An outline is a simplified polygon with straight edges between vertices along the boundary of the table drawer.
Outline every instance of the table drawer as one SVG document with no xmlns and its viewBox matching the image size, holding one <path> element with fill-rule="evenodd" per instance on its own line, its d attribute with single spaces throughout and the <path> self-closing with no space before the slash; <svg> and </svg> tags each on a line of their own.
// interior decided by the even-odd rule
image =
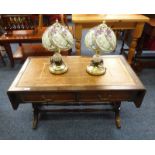
<svg viewBox="0 0 155 155">
<path fill-rule="evenodd" d="M 20 100 L 23 102 L 96 102 L 113 101 L 122 101 L 124 100 L 129 101 L 134 100 L 135 96 L 136 98 L 136 93 L 131 91 L 124 91 L 120 92 L 114 91 L 111 91 L 107 92 L 76 92 L 72 93 L 72 92 L 51 93 L 43 94 L 39 93 L 23 94 L 20 95 Z"/>
<path fill-rule="evenodd" d="M 39 94 L 36 93 L 32 94 L 24 94 L 20 95 L 20 97 L 23 103 L 24 102 L 71 102 L 75 101 L 75 95 L 72 93 L 55 93 Z"/>
<path fill-rule="evenodd" d="M 79 100 L 82 102 L 92 102 L 90 101 L 95 102 L 110 101 L 120 101 L 125 100 L 129 101 L 134 99 L 136 95 L 135 92 L 118 92 L 111 91 L 107 92 L 93 92 L 79 93 Z"/>
</svg>

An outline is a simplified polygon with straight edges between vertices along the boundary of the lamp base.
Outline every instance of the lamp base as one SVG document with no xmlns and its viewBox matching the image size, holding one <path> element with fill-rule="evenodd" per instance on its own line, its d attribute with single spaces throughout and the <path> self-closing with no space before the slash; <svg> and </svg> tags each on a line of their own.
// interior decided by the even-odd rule
<svg viewBox="0 0 155 155">
<path fill-rule="evenodd" d="M 106 72 L 106 68 L 102 66 L 96 66 L 88 65 L 86 69 L 87 72 L 92 75 L 104 75 Z"/>
<path fill-rule="evenodd" d="M 49 71 L 53 74 L 62 74 L 66 72 L 67 72 L 68 68 L 68 67 L 63 61 L 62 57 L 60 53 L 55 53 L 51 58 L 50 60 L 51 64 L 49 67 Z"/>
<path fill-rule="evenodd" d="M 101 56 L 97 54 L 95 55 L 94 55 L 92 60 L 91 61 L 90 65 L 87 66 L 86 70 L 89 74 L 94 75 L 101 75 L 105 74 L 106 70 L 106 69 L 103 65 L 103 61 Z"/>
<path fill-rule="evenodd" d="M 60 66 L 53 64 L 52 63 L 49 67 L 49 69 L 50 73 L 55 74 L 62 74 L 66 72 L 67 72 L 68 68 L 68 66 L 63 63 L 64 64 L 58 65 Z"/>
</svg>

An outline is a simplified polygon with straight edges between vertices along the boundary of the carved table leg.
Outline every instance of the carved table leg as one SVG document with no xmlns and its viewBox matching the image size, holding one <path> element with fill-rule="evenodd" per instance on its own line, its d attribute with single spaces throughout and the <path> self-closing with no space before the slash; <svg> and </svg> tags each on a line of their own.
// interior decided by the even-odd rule
<svg viewBox="0 0 155 155">
<path fill-rule="evenodd" d="M 121 128 L 121 123 L 120 114 L 120 110 L 121 102 L 117 102 L 113 103 L 113 105 L 115 113 L 115 120 L 116 126 L 117 128 Z"/>
<path fill-rule="evenodd" d="M 33 115 L 32 128 L 35 129 L 37 128 L 37 126 L 39 119 L 39 106 L 36 104 L 32 104 L 33 108 Z"/>
</svg>

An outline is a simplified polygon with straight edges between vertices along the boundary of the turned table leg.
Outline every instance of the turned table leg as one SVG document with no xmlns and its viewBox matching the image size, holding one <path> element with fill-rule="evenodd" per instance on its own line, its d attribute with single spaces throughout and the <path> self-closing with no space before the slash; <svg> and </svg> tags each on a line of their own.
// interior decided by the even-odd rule
<svg viewBox="0 0 155 155">
<path fill-rule="evenodd" d="M 75 24 L 74 35 L 75 33 L 75 43 L 76 55 L 81 55 L 81 44 L 82 30 L 82 25 L 80 24 Z"/>
<path fill-rule="evenodd" d="M 134 37 L 131 42 L 128 56 L 128 62 L 129 64 L 133 64 L 133 60 L 135 56 L 135 51 L 137 43 L 138 38 L 136 38 Z"/>
<path fill-rule="evenodd" d="M 131 42 L 128 55 L 128 62 L 129 64 L 133 64 L 133 60 L 135 56 L 135 53 L 138 39 L 140 38 L 143 30 L 144 24 L 145 23 L 137 23 L 136 28 L 134 29 Z"/>
<path fill-rule="evenodd" d="M 121 128 L 121 123 L 120 114 L 120 110 L 121 102 L 117 102 L 113 103 L 113 105 L 115 113 L 115 120 L 116 126 L 117 128 Z"/>
<path fill-rule="evenodd" d="M 33 115 L 32 128 L 35 129 L 36 129 L 38 124 L 39 118 L 39 106 L 36 104 L 32 104 L 33 108 Z"/>
</svg>

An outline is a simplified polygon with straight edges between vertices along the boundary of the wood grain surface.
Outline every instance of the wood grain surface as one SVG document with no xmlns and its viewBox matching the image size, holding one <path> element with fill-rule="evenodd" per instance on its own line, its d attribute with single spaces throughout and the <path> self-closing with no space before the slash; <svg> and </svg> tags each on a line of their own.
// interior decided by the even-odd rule
<svg viewBox="0 0 155 155">
<path fill-rule="evenodd" d="M 123 56 L 103 56 L 104 64 L 106 68 L 106 74 L 101 76 L 94 76 L 90 75 L 86 72 L 86 68 L 87 66 L 90 62 L 92 58 L 91 57 L 73 56 L 64 56 L 63 58 L 65 63 L 69 66 L 68 72 L 64 74 L 60 75 L 54 75 L 50 73 L 48 68 L 50 64 L 49 59 L 50 61 L 50 57 L 32 57 L 28 58 L 21 70 L 16 79 L 10 88 L 17 90 L 36 90 L 40 89 L 57 90 L 92 90 L 115 89 L 142 89 L 144 88 L 142 84 L 136 75 L 126 61 Z"/>
</svg>

